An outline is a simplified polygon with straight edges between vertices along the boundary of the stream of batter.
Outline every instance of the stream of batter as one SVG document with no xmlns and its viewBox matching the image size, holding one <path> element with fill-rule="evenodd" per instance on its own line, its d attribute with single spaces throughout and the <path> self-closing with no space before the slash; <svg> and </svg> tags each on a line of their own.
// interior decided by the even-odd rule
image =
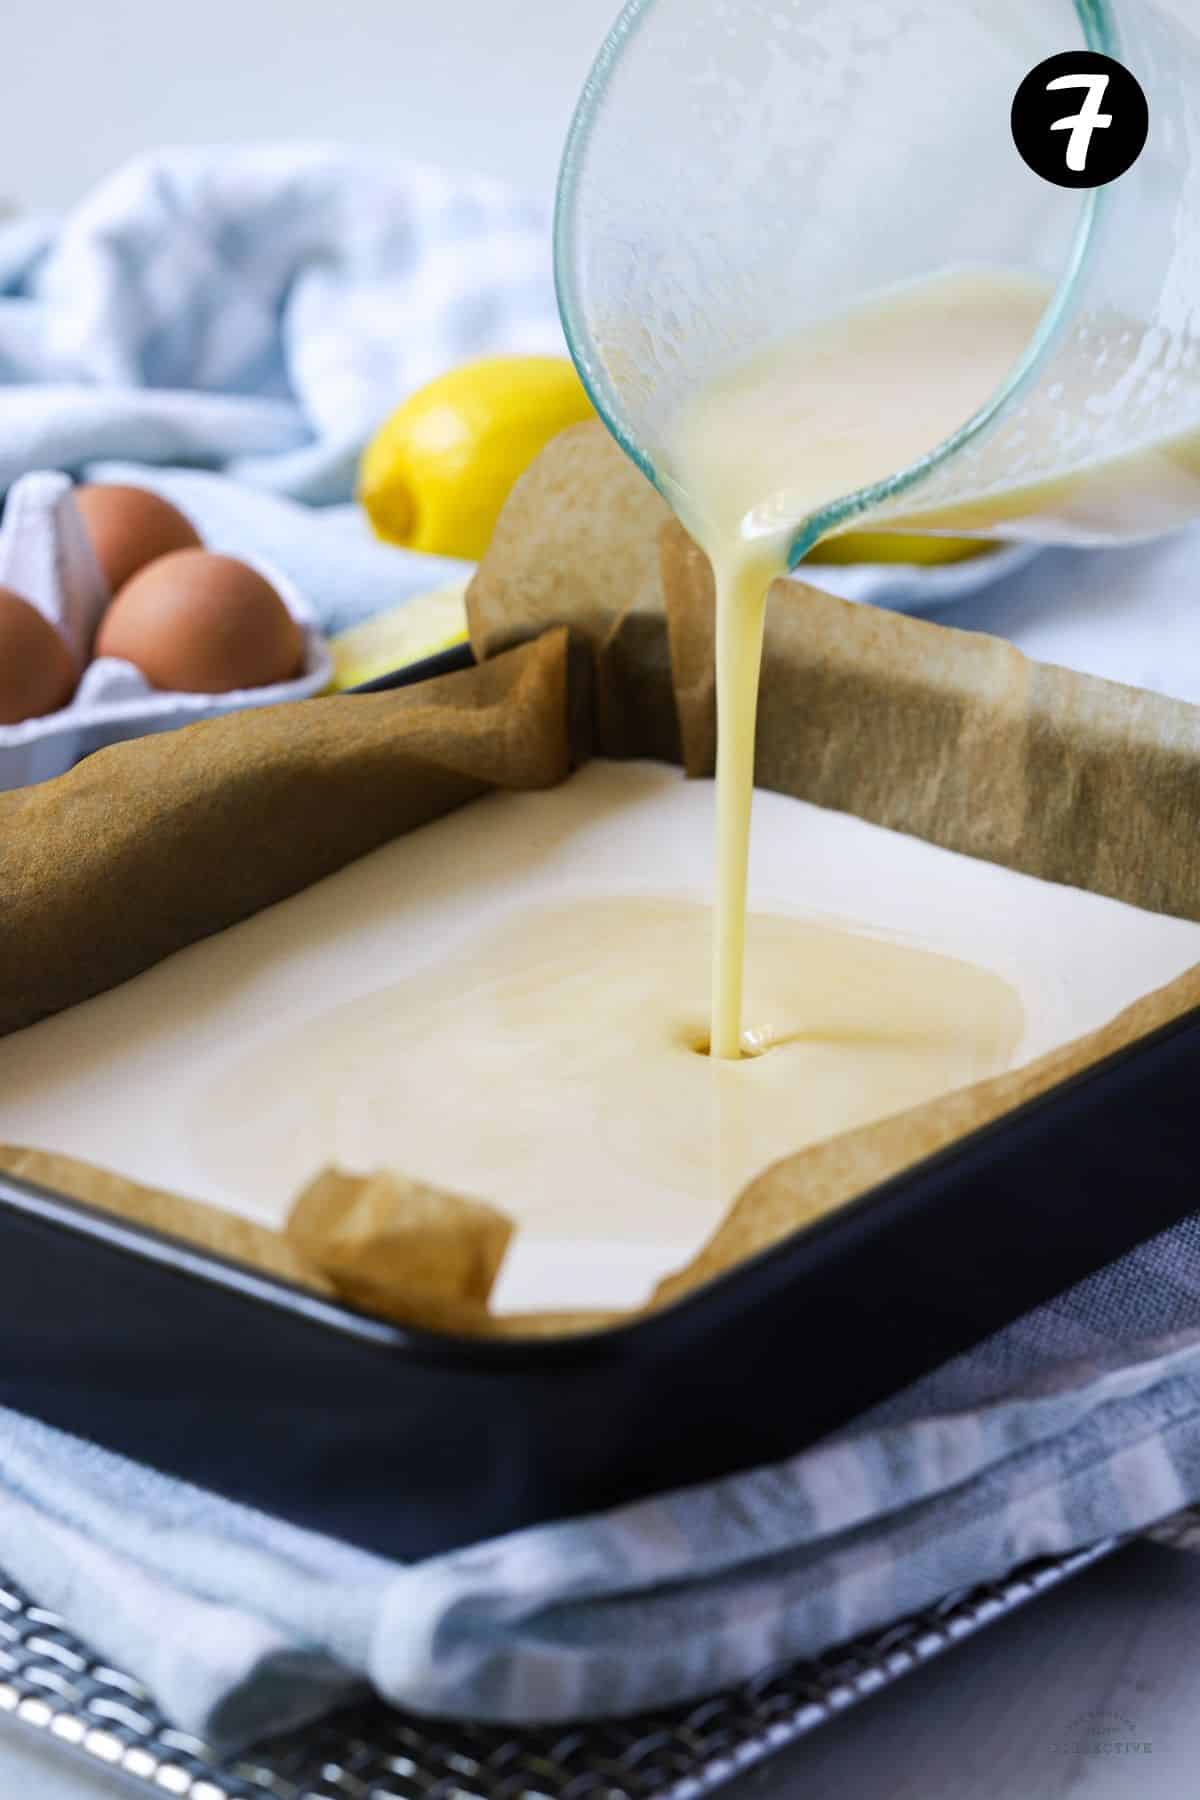
<svg viewBox="0 0 1200 1800">
<path fill-rule="evenodd" d="M 1051 295 L 1044 283 L 1019 273 L 954 272 L 899 288 L 770 348 L 698 392 L 678 414 L 664 448 L 677 512 L 714 567 L 717 595 L 717 839 L 710 1044 L 715 1057 L 735 1060 L 742 1054 L 746 900 L 758 686 L 768 588 L 783 572 L 800 527 L 824 505 L 912 467 L 965 425 L 999 390 L 1029 346 Z M 1112 507 L 1131 506 L 1143 523 L 1170 509 L 1173 498 L 1194 506 L 1199 457 L 1194 445 L 1161 443 L 1087 470 L 1082 478 L 1022 481 L 1004 468 L 1003 450 L 981 497 L 935 519 L 915 510 L 888 521 L 892 528 L 982 532 L 999 522 L 1059 515 L 1061 536 L 1087 536 L 1089 515 L 1111 521 Z M 1081 413 L 1103 367 L 1110 382 L 1140 341 L 1124 320 L 1092 321 L 1065 373 L 1066 402 L 1056 390 L 1028 428 L 1051 442 L 1072 409 Z"/>
</svg>

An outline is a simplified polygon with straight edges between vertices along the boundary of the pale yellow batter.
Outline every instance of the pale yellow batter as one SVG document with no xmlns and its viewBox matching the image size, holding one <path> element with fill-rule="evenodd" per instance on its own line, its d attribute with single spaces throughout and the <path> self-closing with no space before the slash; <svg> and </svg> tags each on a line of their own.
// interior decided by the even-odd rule
<svg viewBox="0 0 1200 1800">
<path fill-rule="evenodd" d="M 952 435 L 992 398 L 1025 352 L 1051 297 L 1045 284 L 1014 272 L 956 272 L 893 290 L 872 302 L 809 327 L 715 377 L 682 407 L 667 437 L 665 464 L 686 523 L 703 533 L 706 550 L 729 560 L 739 551 L 780 567 L 801 524 L 821 506 L 908 469 Z"/>
<path fill-rule="evenodd" d="M 658 764 L 593 762 L 551 792 L 495 794 L 393 843 L 243 924 L 198 943 L 115 990 L 0 1042 L 0 1140 L 58 1150 L 275 1224 L 322 1165 L 397 1169 L 504 1205 L 520 1228 L 502 1273 L 501 1307 L 629 1306 L 699 1249 L 740 1178 L 801 1144 L 1005 1061 L 1029 1059 L 1100 1025 L 1138 996 L 1200 961 L 1200 927 L 1029 878 L 766 790 L 756 796 L 746 1014 L 751 1027 L 790 1038 L 761 1058 L 719 1064 L 687 1047 L 707 1029 L 712 787 Z"/>
<path fill-rule="evenodd" d="M 508 1207 L 532 1230 L 552 1233 L 566 1212 L 580 1240 L 605 1236 L 617 1202 L 627 1218 L 635 1194 L 656 1238 L 680 1241 L 714 1225 L 743 1183 L 790 1151 L 1009 1066 L 1025 1025 L 1021 999 L 1002 976 L 924 949 L 781 916 L 752 916 L 749 926 L 748 1037 L 754 1053 L 734 1066 L 706 1056 L 709 908 L 689 900 L 612 897 L 535 908 L 474 940 L 463 953 L 360 1000 L 318 1013 L 234 1058 L 204 1099 L 196 1154 L 218 1176 L 245 1169 L 257 1145 L 285 1142 L 301 1166 L 318 1167 L 331 1156 L 352 1169 L 389 1165 Z"/>
</svg>

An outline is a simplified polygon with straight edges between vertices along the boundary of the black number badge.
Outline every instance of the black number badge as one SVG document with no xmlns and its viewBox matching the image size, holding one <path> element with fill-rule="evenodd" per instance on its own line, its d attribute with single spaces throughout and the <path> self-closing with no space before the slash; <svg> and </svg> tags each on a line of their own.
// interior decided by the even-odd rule
<svg viewBox="0 0 1200 1800">
<path fill-rule="evenodd" d="M 1133 166 L 1145 146 L 1149 131 L 1149 109 L 1144 91 L 1135 76 L 1119 62 L 1095 52 L 1077 51 L 1051 57 L 1034 68 L 1019 86 L 1012 107 L 1012 133 L 1018 151 L 1030 168 L 1043 179 L 1066 188 L 1096 188 L 1116 180 Z"/>
</svg>

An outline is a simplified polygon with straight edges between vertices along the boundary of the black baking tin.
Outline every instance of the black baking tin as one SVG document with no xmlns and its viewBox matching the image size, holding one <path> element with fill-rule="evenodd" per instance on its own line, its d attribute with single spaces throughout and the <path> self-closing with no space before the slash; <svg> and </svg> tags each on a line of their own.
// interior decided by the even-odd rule
<svg viewBox="0 0 1200 1800">
<path fill-rule="evenodd" d="M 469 644 L 464 642 L 453 646 L 419 662 L 385 674 L 358 686 L 353 692 L 366 693 L 390 690 L 418 683 L 424 680 L 465 669 L 473 665 L 474 659 Z"/>
<path fill-rule="evenodd" d="M 0 1403 L 229 1497 L 391 1557 L 416 1558 L 547 1519 L 585 1512 L 790 1456 L 1003 1325 L 1200 1207 L 1196 1120 L 1200 1078 L 1200 1008 L 804 1229 L 660 1312 L 610 1330 L 556 1340 L 493 1343 L 396 1327 L 27 1183 L 0 1175 Z M 464 649 L 371 686 L 398 686 L 470 661 Z"/>
</svg>

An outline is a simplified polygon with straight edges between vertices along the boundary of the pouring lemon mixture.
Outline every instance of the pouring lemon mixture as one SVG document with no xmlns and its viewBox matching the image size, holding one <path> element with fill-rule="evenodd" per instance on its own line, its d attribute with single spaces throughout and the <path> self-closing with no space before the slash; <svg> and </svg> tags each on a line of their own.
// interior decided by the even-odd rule
<svg viewBox="0 0 1200 1800">
<path fill-rule="evenodd" d="M 768 587 L 785 570 L 799 531 L 822 507 L 919 464 L 984 408 L 1017 367 L 1051 298 L 1046 284 L 1025 275 L 998 272 L 951 272 L 900 288 L 798 334 L 704 386 L 679 412 L 665 442 L 665 483 L 682 520 L 713 562 L 717 593 L 718 768 L 711 1044 L 715 1057 L 737 1060 L 747 1046 L 742 1002 L 756 707 Z M 1162 497 L 1173 466 L 1180 487 L 1195 495 L 1189 442 L 1183 440 L 1137 447 L 1120 458 L 1087 467 L 1072 479 L 1028 480 L 1005 446 L 988 471 L 986 445 L 976 476 L 979 497 L 959 503 L 950 520 L 923 518 L 918 487 L 912 512 L 893 520 L 903 530 L 931 523 L 979 533 L 1011 519 L 1054 511 L 1081 529 L 1090 509 L 1108 507 L 1113 492 L 1134 496 L 1148 480 Z M 1060 411 L 1082 410 L 1098 357 L 1119 369 L 1123 341 L 1135 337 L 1116 320 L 1094 322 L 1077 395 L 1054 395 Z"/>
<path fill-rule="evenodd" d="M 717 583 L 718 797 L 711 1043 L 714 1056 L 734 1060 L 742 1054 L 746 895 L 757 699 L 767 591 L 773 578 L 784 573 L 798 527 L 823 504 L 913 465 L 981 408 L 1017 362 L 1047 302 L 1041 284 L 1022 278 L 961 275 L 914 286 L 815 327 L 717 380 L 684 407 L 667 439 L 667 457 L 676 508 L 713 563 Z"/>
</svg>

